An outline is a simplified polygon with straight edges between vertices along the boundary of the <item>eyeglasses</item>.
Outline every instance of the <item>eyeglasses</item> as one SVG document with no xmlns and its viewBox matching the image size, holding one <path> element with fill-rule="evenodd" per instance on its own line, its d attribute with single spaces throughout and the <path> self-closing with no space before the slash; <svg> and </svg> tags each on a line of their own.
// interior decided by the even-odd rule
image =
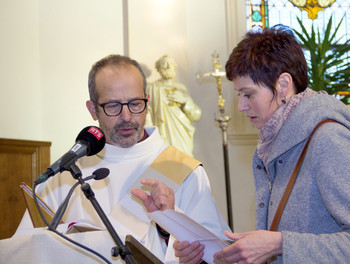
<svg viewBox="0 0 350 264">
<path fill-rule="evenodd" d="M 139 114 L 143 112 L 146 108 L 147 103 L 149 99 L 134 99 L 126 103 L 121 103 L 117 101 L 112 101 L 101 104 L 99 104 L 103 109 L 106 115 L 109 116 L 117 116 L 121 114 L 124 105 L 128 105 L 127 106 L 129 110 L 132 114 Z"/>
</svg>

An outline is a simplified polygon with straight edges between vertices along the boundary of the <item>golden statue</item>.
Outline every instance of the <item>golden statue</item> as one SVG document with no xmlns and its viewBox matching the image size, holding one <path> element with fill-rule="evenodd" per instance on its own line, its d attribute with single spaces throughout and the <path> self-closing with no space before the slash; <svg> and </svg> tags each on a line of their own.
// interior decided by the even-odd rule
<svg viewBox="0 0 350 264">
<path fill-rule="evenodd" d="M 177 65 L 173 59 L 167 55 L 165 55 L 155 62 L 155 67 L 162 78 L 150 84 L 147 87 L 147 92 L 150 96 L 150 100 L 146 125 L 150 125 L 157 126 L 162 137 L 167 144 L 174 146 L 191 156 L 193 156 L 193 138 L 195 129 L 192 123 L 198 121 L 201 117 L 201 109 L 193 101 L 187 89 L 184 85 L 174 81 Z"/>
</svg>

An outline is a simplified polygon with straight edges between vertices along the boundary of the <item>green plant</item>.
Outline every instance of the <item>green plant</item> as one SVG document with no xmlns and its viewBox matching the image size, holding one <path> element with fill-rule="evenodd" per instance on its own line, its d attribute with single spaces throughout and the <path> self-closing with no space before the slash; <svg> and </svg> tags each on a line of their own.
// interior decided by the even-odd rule
<svg viewBox="0 0 350 264">
<path fill-rule="evenodd" d="M 350 84 L 350 60 L 349 56 L 350 48 L 350 39 L 341 44 L 339 43 L 340 39 L 336 40 L 336 34 L 343 20 L 344 16 L 331 35 L 332 21 L 332 17 L 328 23 L 322 39 L 319 29 L 315 32 L 313 23 L 311 29 L 311 34 L 306 30 L 301 20 L 298 17 L 297 19 L 302 31 L 300 33 L 294 29 L 293 30 L 299 39 L 299 41 L 302 46 L 307 52 L 306 56 L 308 65 L 309 83 L 310 88 L 317 91 L 324 90 L 331 94 L 336 94 L 340 92 L 350 92 L 349 82 Z M 349 104 L 350 95 L 346 94 L 341 100 L 346 103 Z"/>
</svg>

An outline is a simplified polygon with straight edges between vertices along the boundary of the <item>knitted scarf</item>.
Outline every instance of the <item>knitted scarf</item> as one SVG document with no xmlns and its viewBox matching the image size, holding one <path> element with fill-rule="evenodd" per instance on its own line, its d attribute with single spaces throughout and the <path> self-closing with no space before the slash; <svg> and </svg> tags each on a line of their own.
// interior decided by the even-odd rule
<svg viewBox="0 0 350 264">
<path fill-rule="evenodd" d="M 266 167 L 267 160 L 270 155 L 273 143 L 278 134 L 279 131 L 286 120 L 295 108 L 303 99 L 318 93 L 327 93 L 324 91 L 317 92 L 308 88 L 306 90 L 293 96 L 287 103 L 279 107 L 265 125 L 264 125 L 259 134 L 259 141 L 257 147 L 257 152 L 258 156 L 263 162 Z"/>
</svg>

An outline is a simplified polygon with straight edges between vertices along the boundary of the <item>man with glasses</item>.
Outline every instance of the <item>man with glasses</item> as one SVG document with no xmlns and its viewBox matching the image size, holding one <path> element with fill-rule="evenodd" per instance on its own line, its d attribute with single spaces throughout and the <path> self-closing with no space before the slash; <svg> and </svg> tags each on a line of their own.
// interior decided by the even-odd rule
<svg viewBox="0 0 350 264">
<path fill-rule="evenodd" d="M 83 176 L 91 175 L 96 169 L 103 167 L 110 169 L 110 174 L 107 178 L 97 181 L 91 181 L 91 186 L 99 203 L 122 240 L 129 233 L 137 239 L 162 261 L 166 263 L 178 263 L 173 250 L 173 238 L 164 230 L 148 218 L 147 212 L 170 209 L 181 211 L 219 236 L 225 238 L 224 231 L 229 229 L 218 209 L 211 194 L 209 181 L 205 171 L 199 162 L 173 147 L 168 147 L 163 141 L 156 127 L 144 127 L 146 118 L 149 97 L 146 93 L 146 80 L 140 65 L 135 61 L 125 56 L 111 55 L 102 59 L 93 65 L 89 75 L 89 87 L 90 99 L 86 104 L 93 119 L 97 120 L 106 137 L 106 144 L 103 150 L 95 156 L 87 156 L 78 160 L 77 164 L 81 169 Z M 50 179 L 39 187 L 37 191 L 55 212 L 75 181 L 69 173 L 65 172 Z M 89 202 L 81 191 L 77 189 L 72 196 L 69 207 L 63 219 L 65 223 L 77 222 L 81 219 L 87 220 L 97 226 L 104 227 L 97 215 Z M 147 193 L 140 189 L 148 189 Z"/>
</svg>

